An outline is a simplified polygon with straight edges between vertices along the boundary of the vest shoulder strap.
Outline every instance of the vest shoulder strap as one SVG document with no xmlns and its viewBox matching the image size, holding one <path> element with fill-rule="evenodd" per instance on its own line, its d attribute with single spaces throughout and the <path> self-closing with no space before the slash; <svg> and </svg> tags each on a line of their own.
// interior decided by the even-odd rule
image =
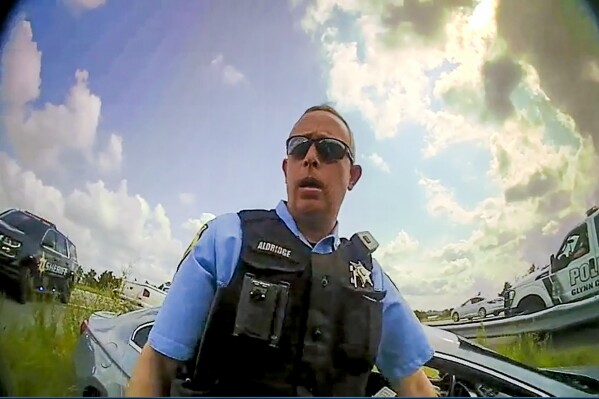
<svg viewBox="0 0 599 399">
<path fill-rule="evenodd" d="M 242 210 L 238 212 L 238 216 L 239 216 L 242 222 L 253 221 L 264 219 L 278 219 L 278 215 L 274 209 L 269 210 L 263 209 L 248 209 L 246 210 Z"/>
</svg>

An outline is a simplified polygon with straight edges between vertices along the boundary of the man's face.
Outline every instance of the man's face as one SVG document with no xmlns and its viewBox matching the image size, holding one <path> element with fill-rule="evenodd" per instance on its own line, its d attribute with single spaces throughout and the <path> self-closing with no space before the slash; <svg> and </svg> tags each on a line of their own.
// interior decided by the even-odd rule
<svg viewBox="0 0 599 399">
<path fill-rule="evenodd" d="M 328 162 L 317 150 L 313 143 L 304 157 L 289 155 L 283 162 L 283 169 L 286 179 L 288 202 L 291 212 L 296 216 L 320 216 L 336 218 L 346 192 L 356 184 L 361 174 L 361 167 L 353 165 L 347 155 L 338 160 Z M 349 132 L 342 121 L 334 115 L 325 111 L 313 111 L 303 116 L 296 124 L 291 132 L 290 137 L 301 136 L 313 139 L 326 138 L 336 139 L 348 146 L 350 142 Z"/>
</svg>

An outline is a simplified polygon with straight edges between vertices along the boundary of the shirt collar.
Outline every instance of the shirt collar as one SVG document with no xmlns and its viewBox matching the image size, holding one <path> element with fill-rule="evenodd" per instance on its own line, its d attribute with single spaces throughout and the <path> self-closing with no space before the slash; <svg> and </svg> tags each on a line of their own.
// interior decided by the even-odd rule
<svg viewBox="0 0 599 399">
<path fill-rule="evenodd" d="M 277 204 L 275 210 L 278 216 L 285 224 L 290 231 L 307 245 L 311 247 L 308 241 L 299 230 L 296 223 L 288 209 L 286 201 L 282 200 Z M 338 223 L 337 221 L 331 233 L 319 241 L 313 248 L 318 252 L 330 252 L 336 250 L 340 243 L 340 240 L 338 232 Z M 319 248 L 324 251 L 318 251 Z"/>
</svg>

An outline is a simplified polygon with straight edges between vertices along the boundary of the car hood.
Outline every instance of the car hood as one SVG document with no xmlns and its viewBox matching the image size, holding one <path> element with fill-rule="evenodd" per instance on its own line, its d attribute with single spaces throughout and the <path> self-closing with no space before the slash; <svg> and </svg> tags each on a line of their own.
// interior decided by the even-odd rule
<svg viewBox="0 0 599 399">
<path fill-rule="evenodd" d="M 4 234 L 15 237 L 20 237 L 25 235 L 25 233 L 21 230 L 1 220 L 0 221 L 0 234 Z"/>
<path fill-rule="evenodd" d="M 599 365 L 594 366 L 577 366 L 559 367 L 541 368 L 541 370 L 552 371 L 568 374 L 573 374 L 588 377 L 599 381 Z"/>
</svg>

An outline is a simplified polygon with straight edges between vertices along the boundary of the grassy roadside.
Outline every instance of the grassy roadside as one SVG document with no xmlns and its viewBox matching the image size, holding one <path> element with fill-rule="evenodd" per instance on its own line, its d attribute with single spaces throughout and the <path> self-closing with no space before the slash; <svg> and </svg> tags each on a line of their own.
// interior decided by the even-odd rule
<svg viewBox="0 0 599 399">
<path fill-rule="evenodd" d="M 531 366 L 540 368 L 559 367 L 564 367 L 586 365 L 599 365 L 599 347 L 583 347 L 571 348 L 567 350 L 556 350 L 551 348 L 549 338 L 541 339 L 537 334 L 528 334 L 518 337 L 514 343 L 506 344 L 494 345 L 492 349 L 505 356 L 517 361 Z M 481 345 L 487 346 L 485 338 L 479 338 L 478 341 Z"/>
<path fill-rule="evenodd" d="M 72 353 L 78 339 L 80 323 L 95 311 L 102 310 L 120 313 L 128 310 L 127 305 L 112 298 L 109 294 L 96 296 L 90 299 L 88 295 L 73 295 L 71 303 L 66 307 L 55 302 L 23 304 L 7 303 L 8 299 L 0 297 L 0 314 L 5 315 L 3 307 L 9 307 L 23 313 L 23 323 L 12 323 L 0 331 L 0 351 L 7 360 L 15 388 L 14 396 L 45 396 L 54 397 L 77 396 L 74 387 L 75 380 L 72 365 Z M 545 367 L 599 364 L 599 348 L 580 348 L 559 352 L 550 350 L 547 342 L 538 340 L 534 335 L 525 335 L 512 344 L 493 346 L 494 350 L 516 360 L 532 366 Z M 485 339 L 481 337 L 477 340 L 485 346 Z"/>
<path fill-rule="evenodd" d="M 83 285 L 76 285 L 79 290 L 92 293 L 96 295 L 103 296 L 109 298 L 111 298 L 115 295 L 111 292 L 94 287 Z"/>
<path fill-rule="evenodd" d="M 0 331 L 0 352 L 7 361 L 15 391 L 13 396 L 48 396 L 53 397 L 80 396 L 74 389 L 74 371 L 72 365 L 72 354 L 79 336 L 80 323 L 95 311 L 103 310 L 120 313 L 131 309 L 126 303 L 116 301 L 104 295 L 89 298 L 84 295 L 74 295 L 67 307 L 50 298 L 40 298 L 36 302 L 25 305 L 18 305 L 4 297 L 0 297 L 0 314 L 16 317 L 15 308 L 25 314 L 19 322 L 10 323 Z M 11 314 L 6 308 L 13 309 Z"/>
</svg>

